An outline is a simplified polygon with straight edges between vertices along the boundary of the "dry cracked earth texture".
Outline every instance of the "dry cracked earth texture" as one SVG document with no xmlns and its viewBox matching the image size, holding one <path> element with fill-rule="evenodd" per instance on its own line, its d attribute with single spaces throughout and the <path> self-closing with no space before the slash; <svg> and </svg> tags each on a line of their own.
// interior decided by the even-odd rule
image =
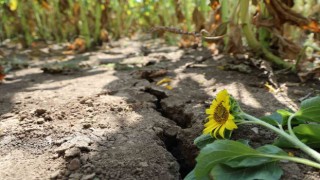
<svg viewBox="0 0 320 180">
<path fill-rule="evenodd" d="M 244 64 L 252 73 L 246 74 L 236 71 L 225 71 L 221 67 L 240 65 L 244 60 L 221 55 L 213 56 L 206 48 L 190 49 L 179 49 L 156 40 L 141 41 L 124 39 L 113 43 L 110 48 L 73 56 L 82 60 L 92 68 L 69 73 L 67 75 L 43 73 L 40 67 L 43 60 L 37 61 L 27 69 L 16 71 L 7 76 L 6 81 L 0 85 L 0 179 L 79 179 L 83 180 L 96 179 L 157 179 L 161 180 L 182 179 L 194 166 L 198 149 L 193 145 L 193 141 L 202 131 L 205 112 L 217 91 L 227 89 L 240 103 L 244 110 L 256 116 L 261 116 L 281 108 L 297 108 L 299 98 L 319 90 L 319 83 L 300 84 L 296 77 L 278 79 L 284 90 L 276 94 L 269 93 L 262 85 L 267 80 L 263 73 L 249 64 Z M 233 139 L 250 139 L 253 148 L 272 141 L 276 136 L 260 127 L 252 126 L 243 126 L 234 132 Z M 319 171 L 299 164 L 289 163 L 281 163 L 284 170 L 283 179 L 320 179 Z M 170 78 L 169 86 L 156 85 L 164 77 Z"/>
</svg>

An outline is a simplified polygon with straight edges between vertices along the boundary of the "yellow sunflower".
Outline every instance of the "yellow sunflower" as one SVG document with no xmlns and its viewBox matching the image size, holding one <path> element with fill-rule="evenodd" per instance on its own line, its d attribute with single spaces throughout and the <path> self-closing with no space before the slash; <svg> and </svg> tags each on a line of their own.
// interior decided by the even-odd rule
<svg viewBox="0 0 320 180">
<path fill-rule="evenodd" d="M 230 98 L 228 93 L 227 90 L 223 90 L 218 93 L 216 97 L 212 102 L 209 109 L 206 109 L 206 113 L 208 116 L 208 121 L 205 125 L 205 129 L 203 130 L 203 134 L 208 134 L 210 133 L 213 137 L 217 138 L 217 132 L 223 139 L 225 134 L 225 129 L 230 130 L 236 129 L 238 127 L 237 126 L 234 121 L 234 117 L 230 112 Z"/>
</svg>

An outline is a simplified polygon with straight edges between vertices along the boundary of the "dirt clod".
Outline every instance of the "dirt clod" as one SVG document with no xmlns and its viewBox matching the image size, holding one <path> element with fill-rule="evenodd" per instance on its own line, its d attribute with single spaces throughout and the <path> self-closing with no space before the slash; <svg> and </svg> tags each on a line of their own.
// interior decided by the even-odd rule
<svg viewBox="0 0 320 180">
<path fill-rule="evenodd" d="M 72 148 L 71 148 L 65 151 L 65 155 L 63 155 L 67 158 L 78 156 L 79 156 L 81 152 L 79 148 L 74 147 Z"/>
<path fill-rule="evenodd" d="M 71 171 L 72 171 L 76 170 L 80 168 L 81 164 L 80 160 L 77 158 L 73 158 L 75 159 L 72 159 L 68 165 L 68 169 Z"/>
<path fill-rule="evenodd" d="M 35 113 L 35 115 L 39 117 L 48 111 L 45 109 L 36 109 L 34 113 Z"/>
<path fill-rule="evenodd" d="M 52 179 L 52 180 L 60 178 L 61 174 L 60 170 L 59 170 L 55 172 L 50 175 L 50 179 Z"/>
</svg>

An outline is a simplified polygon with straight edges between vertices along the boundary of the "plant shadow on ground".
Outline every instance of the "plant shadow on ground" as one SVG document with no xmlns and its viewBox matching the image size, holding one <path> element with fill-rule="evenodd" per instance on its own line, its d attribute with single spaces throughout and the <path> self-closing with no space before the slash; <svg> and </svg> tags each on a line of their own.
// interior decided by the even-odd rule
<svg viewBox="0 0 320 180">
<path fill-rule="evenodd" d="M 84 89 L 87 84 L 76 89 L 69 89 L 79 98 L 65 99 L 57 112 L 52 113 L 53 121 L 47 123 L 54 124 L 56 120 L 58 125 L 45 130 L 48 134 L 36 136 L 37 131 L 31 131 L 28 136 L 22 138 L 26 143 L 11 148 L 22 148 L 33 141 L 45 142 L 43 146 L 38 147 L 41 153 L 45 151 L 54 156 L 51 160 L 61 163 L 54 168 L 54 173 L 50 175 L 52 179 L 92 179 L 96 177 L 103 179 L 181 179 L 195 166 L 195 158 L 198 152 L 197 148 L 193 144 L 193 140 L 200 135 L 203 128 L 203 122 L 206 117 L 205 110 L 210 104 L 216 92 L 226 89 L 238 100 L 245 111 L 258 117 L 265 114 L 288 106 L 285 100 L 294 102 L 297 97 L 293 95 L 284 100 L 280 97 L 269 93 L 263 88 L 251 86 L 252 84 L 266 81 L 256 75 L 260 71 L 255 71 L 251 74 L 241 74 L 237 72 L 223 71 L 218 68 L 225 59 L 216 60 L 207 55 L 211 53 L 203 49 L 196 50 L 192 49 L 179 50 L 175 48 L 164 50 L 156 45 L 148 56 L 156 60 L 156 63 L 137 69 L 110 71 L 106 79 L 102 76 L 98 76 L 99 83 L 103 83 L 101 92 L 85 93 Z M 243 138 L 252 140 L 251 145 L 255 147 L 272 142 L 276 135 L 259 128 L 258 134 L 250 130 L 255 126 L 245 126 L 235 131 L 233 137 L 237 139 Z M 168 72 L 167 76 L 173 80 L 169 84 L 174 88 L 170 90 L 155 84 L 165 76 L 154 78 L 143 79 L 139 73 L 148 70 L 156 70 L 165 68 Z M 48 80 L 48 76 L 37 73 L 22 78 L 42 78 L 31 84 L 27 82 L 12 85 L 13 91 L 3 99 L 8 103 L 12 101 L 13 95 L 23 88 L 26 90 Z M 285 171 L 284 179 L 304 178 L 305 173 L 313 169 L 298 165 L 284 165 Z M 198 57 L 204 57 L 197 64 L 206 65 L 201 67 L 191 67 L 189 63 L 194 63 Z M 50 76 L 53 81 L 61 80 L 68 80 L 69 76 Z M 83 76 L 97 76 L 94 72 L 83 73 Z M 53 138 L 53 143 L 45 143 L 47 137 Z M 13 105 L 9 105 L 3 112 L 9 112 Z M 50 90 L 62 88 L 64 86 L 47 88 Z M 75 83 L 82 83 L 81 79 Z M 58 120 L 60 116 L 63 116 L 62 120 Z M 137 43 L 142 46 L 141 42 Z"/>
</svg>

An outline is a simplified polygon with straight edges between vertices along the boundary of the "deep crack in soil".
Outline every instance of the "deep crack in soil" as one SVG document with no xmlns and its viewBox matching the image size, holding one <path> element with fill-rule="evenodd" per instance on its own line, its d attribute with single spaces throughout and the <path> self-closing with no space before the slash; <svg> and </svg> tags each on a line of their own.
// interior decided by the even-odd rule
<svg viewBox="0 0 320 180">
<path fill-rule="evenodd" d="M 192 127 L 191 126 L 192 116 L 193 116 L 192 113 L 185 113 L 184 108 L 184 106 L 165 107 L 164 109 L 162 102 L 161 104 L 162 99 L 164 99 L 168 97 L 165 92 L 155 89 L 148 87 L 147 87 L 145 91 L 146 92 L 150 94 L 155 96 L 157 99 L 158 100 L 154 102 L 156 106 L 156 110 L 162 114 L 165 117 L 173 121 L 179 126 L 183 129 Z"/>
<path fill-rule="evenodd" d="M 191 164 L 186 161 L 190 158 L 183 156 L 186 155 L 180 152 L 184 151 L 188 151 L 187 147 L 183 147 L 181 142 L 180 141 L 182 140 L 177 139 L 177 135 L 178 135 L 180 129 L 175 127 L 170 127 L 160 134 L 158 134 L 159 138 L 164 142 L 166 148 L 176 159 L 180 166 L 179 169 L 180 175 L 182 179 L 194 168 L 194 164 Z M 157 99 L 158 100 L 154 101 L 155 105 L 155 110 L 159 112 L 164 117 L 174 122 L 180 127 L 184 129 L 190 126 L 191 120 L 193 118 L 188 115 L 183 114 L 183 110 L 176 108 L 178 109 L 163 109 L 161 104 L 161 100 L 168 97 L 164 92 L 158 91 L 149 87 L 147 87 L 145 91 L 146 92 L 152 95 L 154 95 Z M 185 118 L 183 119 L 181 121 L 181 118 Z M 175 117 L 179 117 L 180 118 L 175 118 Z"/>
<path fill-rule="evenodd" d="M 187 149 L 186 147 L 182 146 L 181 140 L 177 139 L 177 133 L 175 129 L 174 128 L 170 128 L 164 131 L 162 138 L 160 135 L 160 137 L 165 144 L 166 149 L 175 157 L 180 166 L 179 168 L 179 172 L 182 179 L 183 178 L 193 169 L 195 164 L 191 164 L 188 161 L 189 158 L 185 156 L 186 155 L 181 152 L 184 151 L 188 151 L 192 149 Z"/>
</svg>

